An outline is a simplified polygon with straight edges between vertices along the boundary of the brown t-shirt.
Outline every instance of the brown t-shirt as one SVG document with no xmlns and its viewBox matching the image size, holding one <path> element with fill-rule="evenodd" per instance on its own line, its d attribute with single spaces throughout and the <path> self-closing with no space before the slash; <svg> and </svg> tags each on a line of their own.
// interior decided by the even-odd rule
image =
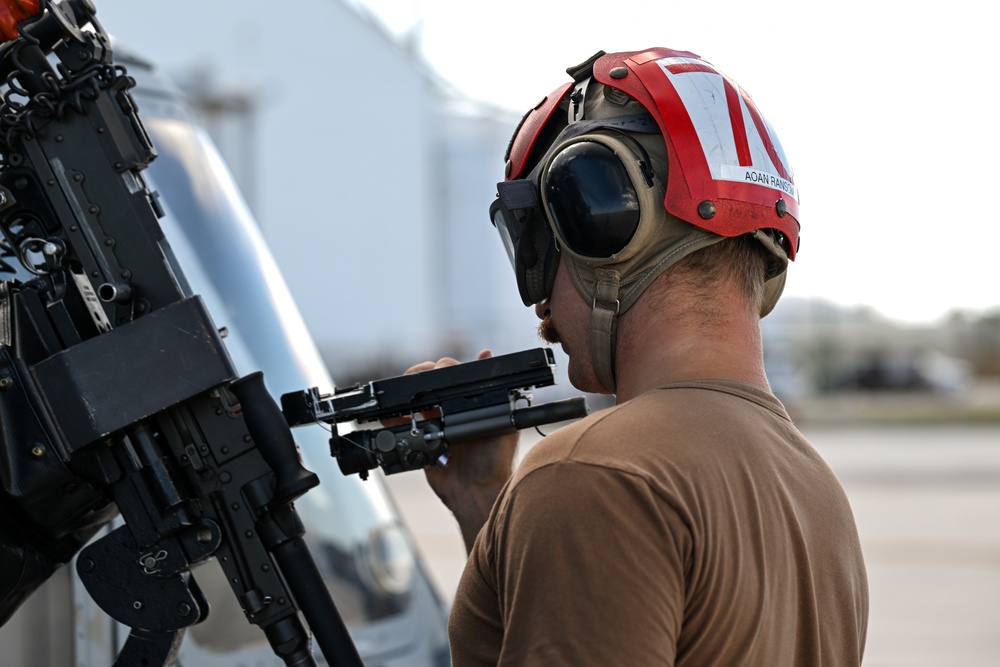
<svg viewBox="0 0 1000 667">
<path fill-rule="evenodd" d="M 847 499 L 832 471 L 792 424 L 779 401 L 759 388 L 733 381 L 705 380 L 668 385 L 555 432 L 530 450 L 498 500 L 471 553 L 456 594 L 449 625 L 453 666 L 684 666 L 850 667 L 860 664 L 866 636 L 868 609 L 867 581 L 857 531 Z"/>
</svg>

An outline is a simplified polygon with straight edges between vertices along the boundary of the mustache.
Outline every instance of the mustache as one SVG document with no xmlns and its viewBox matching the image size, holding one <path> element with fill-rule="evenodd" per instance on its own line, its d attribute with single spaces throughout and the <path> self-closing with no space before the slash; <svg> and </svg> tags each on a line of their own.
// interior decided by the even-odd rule
<svg viewBox="0 0 1000 667">
<path fill-rule="evenodd" d="M 537 334 L 540 339 L 549 344 L 559 344 L 561 341 L 558 331 L 550 315 L 546 314 L 537 327 Z"/>
</svg>

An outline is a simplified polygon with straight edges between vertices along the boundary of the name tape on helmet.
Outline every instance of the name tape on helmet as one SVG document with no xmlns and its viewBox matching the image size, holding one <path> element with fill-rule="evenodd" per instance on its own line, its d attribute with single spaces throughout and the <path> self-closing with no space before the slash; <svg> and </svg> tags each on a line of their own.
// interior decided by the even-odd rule
<svg viewBox="0 0 1000 667">
<path fill-rule="evenodd" d="M 798 201 L 797 189 L 793 183 L 775 174 L 766 172 L 750 167 L 735 166 L 730 164 L 719 165 L 721 180 L 725 180 L 757 184 L 780 191 Z"/>
</svg>

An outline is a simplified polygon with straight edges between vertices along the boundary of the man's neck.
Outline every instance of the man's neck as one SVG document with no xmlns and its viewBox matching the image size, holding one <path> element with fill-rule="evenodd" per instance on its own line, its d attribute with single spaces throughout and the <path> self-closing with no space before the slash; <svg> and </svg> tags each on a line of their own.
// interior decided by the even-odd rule
<svg viewBox="0 0 1000 667">
<path fill-rule="evenodd" d="M 763 364 L 759 319 L 751 313 L 734 310 L 715 317 L 679 317 L 664 311 L 652 313 L 641 310 L 634 313 L 626 313 L 620 324 L 616 366 L 618 402 L 626 401 L 662 385 L 687 380 L 710 378 L 738 380 L 770 390 Z"/>
</svg>

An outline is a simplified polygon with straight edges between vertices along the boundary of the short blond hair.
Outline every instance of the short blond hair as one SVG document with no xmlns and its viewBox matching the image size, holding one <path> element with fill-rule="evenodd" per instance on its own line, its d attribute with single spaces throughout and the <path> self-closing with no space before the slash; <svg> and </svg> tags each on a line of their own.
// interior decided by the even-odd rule
<svg viewBox="0 0 1000 667">
<path fill-rule="evenodd" d="M 711 316 L 714 312 L 712 296 L 718 293 L 724 282 L 732 282 L 754 312 L 760 312 L 765 296 L 765 285 L 770 257 L 769 251 L 750 234 L 727 238 L 687 255 L 664 272 L 651 287 L 658 292 L 662 290 L 671 291 L 681 287 L 705 306 L 697 310 L 703 314 Z"/>
</svg>

